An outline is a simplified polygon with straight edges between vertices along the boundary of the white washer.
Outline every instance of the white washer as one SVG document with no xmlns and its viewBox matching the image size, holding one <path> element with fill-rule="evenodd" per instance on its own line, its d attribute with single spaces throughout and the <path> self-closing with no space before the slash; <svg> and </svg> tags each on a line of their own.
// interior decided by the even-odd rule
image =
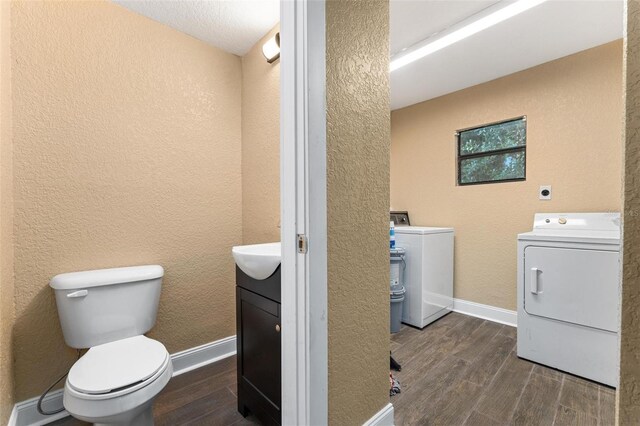
<svg viewBox="0 0 640 426">
<path fill-rule="evenodd" d="M 618 381 L 618 332 L 620 249 L 620 213 L 541 213 L 535 215 L 533 231 L 518 235 L 518 319 L 517 356 L 615 387 Z"/>
<path fill-rule="evenodd" d="M 403 308 L 402 322 L 417 327 L 422 328 L 446 314 L 453 309 L 453 272 L 454 232 L 453 228 L 426 227 L 412 226 L 395 226 L 396 246 L 406 249 L 406 268 L 404 274 L 404 285 L 406 290 Z"/>
</svg>

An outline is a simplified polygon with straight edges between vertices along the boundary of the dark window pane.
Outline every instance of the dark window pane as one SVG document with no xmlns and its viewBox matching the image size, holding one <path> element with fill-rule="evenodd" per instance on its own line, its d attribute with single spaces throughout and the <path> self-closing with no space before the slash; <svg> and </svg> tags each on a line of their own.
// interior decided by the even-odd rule
<svg viewBox="0 0 640 426">
<path fill-rule="evenodd" d="M 526 125 L 524 119 L 520 119 L 460 132 L 460 156 L 522 146 L 526 145 Z"/>
<path fill-rule="evenodd" d="M 461 159 L 460 166 L 460 184 L 495 181 L 521 178 L 525 178 L 525 154 L 524 150 L 520 150 L 502 154 L 490 155 Z"/>
</svg>

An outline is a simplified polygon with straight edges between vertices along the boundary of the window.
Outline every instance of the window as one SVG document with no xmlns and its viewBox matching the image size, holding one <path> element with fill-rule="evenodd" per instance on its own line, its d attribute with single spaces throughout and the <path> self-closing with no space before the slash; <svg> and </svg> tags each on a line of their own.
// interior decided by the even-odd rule
<svg viewBox="0 0 640 426">
<path fill-rule="evenodd" d="M 456 133 L 458 149 L 458 185 L 465 185 L 525 180 L 526 173 L 526 117 L 518 118 L 473 128 L 461 130 Z"/>
</svg>

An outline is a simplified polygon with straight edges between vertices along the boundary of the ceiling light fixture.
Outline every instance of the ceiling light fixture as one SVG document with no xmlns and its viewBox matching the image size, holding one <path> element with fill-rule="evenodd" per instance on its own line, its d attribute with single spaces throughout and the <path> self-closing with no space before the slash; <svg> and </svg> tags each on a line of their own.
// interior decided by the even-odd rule
<svg viewBox="0 0 640 426">
<path fill-rule="evenodd" d="M 262 50 L 263 54 L 267 60 L 268 63 L 272 63 L 280 57 L 280 36 L 279 31 L 263 45 Z"/>
<path fill-rule="evenodd" d="M 426 56 L 464 39 L 539 5 L 548 0 L 519 0 L 504 7 L 454 31 L 406 53 L 391 61 L 390 67 L 390 71 L 393 71 L 420 59 Z"/>
</svg>

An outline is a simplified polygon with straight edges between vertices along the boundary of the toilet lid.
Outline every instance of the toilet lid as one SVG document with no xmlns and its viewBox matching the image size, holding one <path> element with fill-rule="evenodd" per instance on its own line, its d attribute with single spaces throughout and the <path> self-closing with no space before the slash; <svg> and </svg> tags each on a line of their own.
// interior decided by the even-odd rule
<svg viewBox="0 0 640 426">
<path fill-rule="evenodd" d="M 74 389 L 80 392 L 90 394 L 103 394 L 139 383 L 153 376 L 165 363 L 169 355 L 163 344 L 141 335 L 93 347 L 73 365 L 68 376 L 68 383 Z"/>
</svg>

